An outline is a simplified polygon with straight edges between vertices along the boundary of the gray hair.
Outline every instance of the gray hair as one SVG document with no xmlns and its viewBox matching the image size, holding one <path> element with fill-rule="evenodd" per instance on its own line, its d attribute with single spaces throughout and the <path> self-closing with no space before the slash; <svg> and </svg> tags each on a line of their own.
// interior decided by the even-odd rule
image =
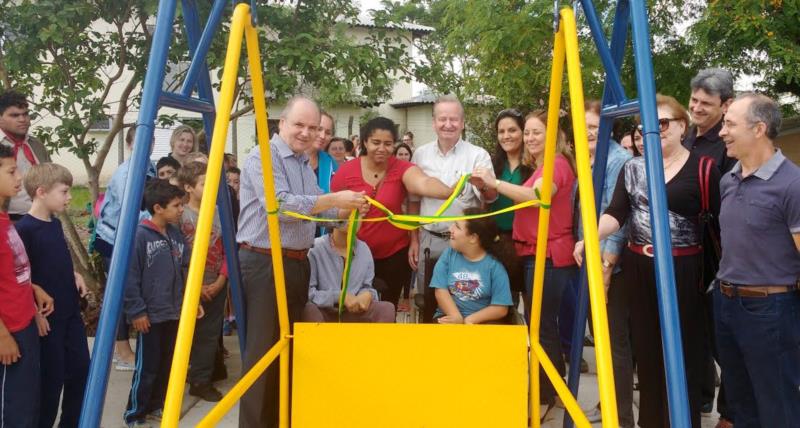
<svg viewBox="0 0 800 428">
<path fill-rule="evenodd" d="M 752 125 L 762 122 L 767 126 L 766 135 L 770 140 L 774 140 L 778 135 L 781 127 L 782 119 L 782 115 L 778 103 L 765 95 L 753 92 L 748 92 L 737 96 L 736 101 L 741 100 L 750 99 L 747 112 L 746 120 Z"/>
<path fill-rule="evenodd" d="M 708 68 L 702 70 L 692 79 L 690 84 L 692 91 L 701 89 L 711 95 L 716 95 L 720 97 L 722 103 L 734 97 L 733 77 L 730 71 L 720 68 Z"/>
<path fill-rule="evenodd" d="M 435 115 L 435 110 L 437 105 L 445 103 L 456 103 L 460 107 L 462 119 L 465 117 L 465 111 L 463 105 L 456 95 L 450 94 L 446 94 L 444 95 L 439 95 L 434 102 L 433 107 L 434 117 Z"/>
<path fill-rule="evenodd" d="M 305 101 L 311 103 L 319 113 L 320 109 L 317 103 L 312 99 L 306 96 L 302 95 L 295 95 L 290 98 L 287 102 L 285 107 L 281 113 L 280 116 L 281 119 L 285 119 L 295 106 L 299 102 Z"/>
</svg>

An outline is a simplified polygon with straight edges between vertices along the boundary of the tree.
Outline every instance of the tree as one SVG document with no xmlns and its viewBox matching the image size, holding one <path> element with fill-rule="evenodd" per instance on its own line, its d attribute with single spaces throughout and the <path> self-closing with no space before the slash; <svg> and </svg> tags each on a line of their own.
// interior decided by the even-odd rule
<svg viewBox="0 0 800 428">
<path fill-rule="evenodd" d="M 31 95 L 32 110 L 37 114 L 54 118 L 56 125 L 35 129 L 33 133 L 43 141 L 51 152 L 68 150 L 80 158 L 87 173 L 92 200 L 96 199 L 100 189 L 99 174 L 118 133 L 131 123 L 124 123 L 126 112 L 138 105 L 140 90 L 152 37 L 148 25 L 153 23 L 158 0 L 0 0 L 0 88 L 16 88 Z M 257 5 L 258 16 L 262 19 L 259 34 L 269 97 L 280 100 L 301 91 L 315 96 L 325 104 L 350 103 L 372 103 L 385 99 L 390 93 L 398 71 L 409 60 L 398 33 L 375 27 L 362 39 L 356 39 L 346 31 L 354 22 L 359 11 L 347 0 L 282 2 L 262 0 Z M 74 226 L 67 218 L 63 220 L 77 269 L 90 279 L 98 276 Z M 207 61 L 221 76 L 230 19 L 223 19 L 222 29 L 217 33 Z M 189 61 L 180 13 L 169 61 L 174 68 Z M 234 118 L 251 111 L 249 85 L 245 73 L 240 73 L 239 109 Z M 92 123 L 111 118 L 111 130 L 99 141 L 89 133 Z M 206 16 L 211 2 L 200 2 L 201 16 Z M 99 285 L 95 281 L 90 284 L 95 291 Z"/>
<path fill-rule="evenodd" d="M 787 93 L 800 97 L 800 8 L 798 1 L 766 0 L 744 0 L 735 2 L 711 1 L 698 22 L 692 27 L 691 36 L 701 56 L 710 58 L 711 62 L 730 69 L 736 74 L 756 76 L 755 88 L 776 95 Z"/>
</svg>

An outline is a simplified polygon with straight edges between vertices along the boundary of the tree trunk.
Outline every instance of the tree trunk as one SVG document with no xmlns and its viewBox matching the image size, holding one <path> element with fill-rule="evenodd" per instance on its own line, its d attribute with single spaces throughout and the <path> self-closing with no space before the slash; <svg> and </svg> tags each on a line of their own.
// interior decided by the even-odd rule
<svg viewBox="0 0 800 428">
<path fill-rule="evenodd" d="M 97 293 L 100 289 L 101 283 L 101 276 L 97 274 L 96 265 L 92 262 L 92 258 L 88 253 L 80 237 L 74 224 L 69 216 L 62 213 L 58 217 L 61 222 L 73 262 L 74 269 L 83 276 L 87 286 L 93 293 Z"/>
</svg>

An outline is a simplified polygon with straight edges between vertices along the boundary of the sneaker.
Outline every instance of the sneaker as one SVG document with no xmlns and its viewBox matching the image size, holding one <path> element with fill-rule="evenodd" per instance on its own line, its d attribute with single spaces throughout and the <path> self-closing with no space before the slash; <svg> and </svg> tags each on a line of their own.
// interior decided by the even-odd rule
<svg viewBox="0 0 800 428">
<path fill-rule="evenodd" d="M 713 410 L 713 402 L 707 402 L 709 403 L 704 403 L 701 408 L 701 413 L 705 415 L 710 415 Z"/>
<path fill-rule="evenodd" d="M 138 421 L 127 422 L 125 425 L 126 428 L 152 428 L 152 424 L 149 423 L 144 420 L 136 420 Z"/>
<path fill-rule="evenodd" d="M 115 364 L 114 368 L 118 371 L 134 371 L 135 367 L 133 363 L 128 362 L 121 359 L 119 359 Z"/>
<path fill-rule="evenodd" d="M 157 421 L 161 421 L 163 416 L 163 409 L 157 409 L 147 415 L 146 419 L 151 420 Z"/>
<path fill-rule="evenodd" d="M 588 410 L 585 410 L 584 412 L 587 418 L 590 423 L 597 423 L 602 421 L 602 417 L 601 412 L 598 402 L 598 405 L 595 406 Z"/>
<path fill-rule="evenodd" d="M 189 390 L 189 394 L 193 396 L 199 397 L 204 400 L 210 402 L 219 402 L 222 398 L 222 393 L 216 389 L 213 385 L 209 384 L 192 384 Z"/>
</svg>

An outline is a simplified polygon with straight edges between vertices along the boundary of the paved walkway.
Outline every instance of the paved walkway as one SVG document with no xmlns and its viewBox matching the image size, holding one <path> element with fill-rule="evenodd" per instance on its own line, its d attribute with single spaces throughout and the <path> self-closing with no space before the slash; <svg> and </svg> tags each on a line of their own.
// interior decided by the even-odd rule
<svg viewBox="0 0 800 428">
<path fill-rule="evenodd" d="M 122 417 L 130 388 L 132 372 L 121 372 L 112 369 L 109 381 L 108 389 L 101 426 L 105 428 L 114 428 L 123 427 Z M 581 376 L 581 386 L 578 396 L 578 400 L 582 408 L 589 409 L 598 402 L 597 378 L 594 357 L 594 348 L 587 347 L 583 354 L 589 365 L 589 372 Z M 216 384 L 221 391 L 226 392 L 235 384 L 241 369 L 237 336 L 229 336 L 224 338 L 225 347 L 232 353 L 226 362 L 229 378 Z M 201 401 L 194 397 L 189 396 L 187 386 L 184 401 L 183 415 L 180 426 L 185 427 L 195 426 L 213 406 L 213 403 Z M 562 428 L 564 409 L 558 407 L 551 410 L 542 426 L 546 428 Z M 218 426 L 223 427 L 236 427 L 238 419 L 238 404 L 227 414 Z M 702 423 L 702 428 L 714 428 L 719 415 L 715 412 L 703 418 Z M 635 392 L 634 400 L 638 402 L 638 392 Z M 634 405 L 634 411 L 638 416 L 638 408 Z M 594 427 L 601 427 L 601 423 L 595 423 Z M 93 337 L 89 339 L 91 347 Z"/>
</svg>

